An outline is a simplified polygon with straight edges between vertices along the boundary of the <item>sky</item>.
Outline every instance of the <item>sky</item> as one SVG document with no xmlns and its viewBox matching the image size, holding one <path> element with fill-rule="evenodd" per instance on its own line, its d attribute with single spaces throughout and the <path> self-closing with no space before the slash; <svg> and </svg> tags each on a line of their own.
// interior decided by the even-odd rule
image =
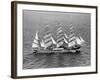
<svg viewBox="0 0 100 80">
<path fill-rule="evenodd" d="M 37 10 L 39 11 L 29 10 L 23 10 L 23 32 L 24 44 L 30 44 L 30 46 L 35 36 L 36 31 L 40 32 L 39 33 L 40 38 L 41 37 L 44 35 L 45 31 L 44 29 L 46 28 L 44 27 L 49 27 L 50 31 L 54 34 L 55 34 L 55 32 L 59 25 L 60 23 L 62 26 L 64 31 L 68 34 L 69 34 L 69 29 L 71 24 L 72 24 L 77 34 L 80 34 L 90 45 L 90 36 L 91 20 L 91 14 L 89 13 L 84 13 L 68 12 L 58 12 L 52 11 L 54 12 L 50 11 L 41 11 Z"/>
</svg>

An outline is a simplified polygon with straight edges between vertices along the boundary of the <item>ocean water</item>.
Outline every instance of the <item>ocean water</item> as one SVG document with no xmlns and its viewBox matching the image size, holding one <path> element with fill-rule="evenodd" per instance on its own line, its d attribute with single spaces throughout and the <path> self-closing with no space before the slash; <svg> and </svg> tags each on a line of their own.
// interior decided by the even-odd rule
<svg viewBox="0 0 100 80">
<path fill-rule="evenodd" d="M 45 68 L 56 68 L 59 67 L 57 68 L 62 67 L 74 67 L 85 66 L 89 66 L 91 64 L 90 61 L 90 49 L 86 48 L 83 48 L 80 53 L 62 53 L 48 54 L 36 54 L 32 53 L 24 55 L 23 65 L 23 69 L 30 69 Z"/>
</svg>

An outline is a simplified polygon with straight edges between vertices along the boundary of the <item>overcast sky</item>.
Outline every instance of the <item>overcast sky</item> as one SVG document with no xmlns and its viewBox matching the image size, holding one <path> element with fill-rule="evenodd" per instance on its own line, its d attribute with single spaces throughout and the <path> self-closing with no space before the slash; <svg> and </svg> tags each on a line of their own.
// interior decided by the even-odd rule
<svg viewBox="0 0 100 80">
<path fill-rule="evenodd" d="M 28 41 L 32 40 L 35 35 L 35 32 L 38 30 L 40 33 L 40 37 L 44 32 L 44 28 L 48 25 L 49 28 L 54 32 L 57 28 L 59 24 L 62 24 L 63 29 L 67 32 L 68 32 L 68 29 L 70 26 L 71 23 L 74 27 L 74 28 L 78 29 L 76 28 L 80 28 L 84 29 L 83 32 L 83 33 L 88 32 L 90 32 L 90 28 L 91 24 L 90 26 L 91 17 L 90 19 L 91 15 L 88 13 L 83 13 L 67 12 L 57 12 L 45 11 L 41 11 L 27 10 L 23 10 L 23 26 L 24 36 L 24 40 L 27 40 L 25 41 L 30 40 Z M 88 39 L 89 34 L 90 35 L 90 33 L 85 35 L 88 35 L 87 37 Z"/>
</svg>

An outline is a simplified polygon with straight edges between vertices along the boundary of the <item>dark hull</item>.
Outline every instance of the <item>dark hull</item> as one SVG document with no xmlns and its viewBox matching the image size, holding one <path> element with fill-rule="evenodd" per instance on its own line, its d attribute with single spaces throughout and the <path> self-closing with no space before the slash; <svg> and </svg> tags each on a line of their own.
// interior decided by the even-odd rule
<svg viewBox="0 0 100 80">
<path fill-rule="evenodd" d="M 33 51 L 33 53 L 39 54 L 37 53 L 42 54 L 48 54 L 61 53 L 79 53 L 80 51 L 81 50 L 77 50 L 73 49 L 75 50 L 60 50 L 62 51 L 57 50 L 59 51 L 55 50 L 57 51 L 51 50 L 41 50 Z"/>
</svg>

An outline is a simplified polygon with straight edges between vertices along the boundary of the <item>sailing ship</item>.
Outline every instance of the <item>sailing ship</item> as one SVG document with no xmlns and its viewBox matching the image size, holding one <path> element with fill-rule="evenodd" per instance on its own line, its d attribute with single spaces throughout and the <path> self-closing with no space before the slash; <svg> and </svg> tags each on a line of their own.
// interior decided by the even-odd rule
<svg viewBox="0 0 100 80">
<path fill-rule="evenodd" d="M 74 53 L 81 50 L 78 50 L 84 45 L 85 41 L 81 36 L 77 37 L 79 36 L 76 36 L 73 26 L 71 27 L 70 28 L 70 33 L 69 37 L 66 33 L 66 31 L 65 33 L 63 29 L 61 26 L 57 28 L 56 33 L 56 37 L 55 35 L 56 39 L 54 39 L 52 32 L 51 33 L 48 27 L 45 28 L 45 34 L 42 38 L 41 40 L 39 37 L 39 35 L 38 31 L 37 31 L 34 39 L 32 45 L 33 51 L 36 53 L 58 53 L 59 51 L 59 53 L 74 52 Z"/>
</svg>

